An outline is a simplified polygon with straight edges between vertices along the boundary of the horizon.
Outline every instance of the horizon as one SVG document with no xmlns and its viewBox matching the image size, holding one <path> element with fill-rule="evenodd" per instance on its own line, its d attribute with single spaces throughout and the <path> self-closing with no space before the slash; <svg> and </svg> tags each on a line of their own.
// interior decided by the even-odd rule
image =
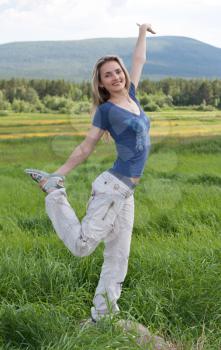
<svg viewBox="0 0 221 350">
<path fill-rule="evenodd" d="M 0 43 L 0 46 L 5 45 L 21 43 L 43 42 L 63 42 L 91 40 L 108 39 L 136 39 L 136 37 L 95 37 L 93 38 L 72 39 L 62 39 L 42 40 L 28 40 L 14 41 L 10 42 Z M 155 35 L 151 37 L 154 38 L 173 37 L 180 38 L 184 38 L 197 41 L 202 43 L 216 48 L 221 49 L 221 48 L 217 46 L 207 42 L 200 40 L 196 38 L 186 36 L 182 35 Z"/>
</svg>

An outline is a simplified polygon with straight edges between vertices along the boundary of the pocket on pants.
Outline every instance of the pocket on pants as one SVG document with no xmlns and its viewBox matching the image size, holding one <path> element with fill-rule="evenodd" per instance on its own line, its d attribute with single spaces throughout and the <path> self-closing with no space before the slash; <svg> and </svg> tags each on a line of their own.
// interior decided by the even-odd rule
<svg viewBox="0 0 221 350">
<path fill-rule="evenodd" d="M 95 194 L 101 194 L 110 193 L 111 189 L 110 190 L 110 185 L 113 181 L 113 178 L 111 176 L 102 174 L 98 176 L 92 184 L 92 190 L 93 190 Z"/>
<path fill-rule="evenodd" d="M 93 220 L 95 220 L 103 222 L 110 222 L 115 219 L 116 215 L 115 201 L 112 196 L 109 196 L 105 194 L 100 194 L 96 195 L 91 195 L 87 205 L 87 216 L 91 218 L 93 222 Z"/>
<path fill-rule="evenodd" d="M 82 221 L 82 226 L 85 235 L 92 238 L 97 241 L 99 241 L 107 237 L 108 234 L 113 231 L 114 225 L 115 220 L 119 210 L 119 204 L 113 196 L 109 196 L 105 194 L 100 194 L 91 196 L 88 202 L 86 215 Z"/>
</svg>

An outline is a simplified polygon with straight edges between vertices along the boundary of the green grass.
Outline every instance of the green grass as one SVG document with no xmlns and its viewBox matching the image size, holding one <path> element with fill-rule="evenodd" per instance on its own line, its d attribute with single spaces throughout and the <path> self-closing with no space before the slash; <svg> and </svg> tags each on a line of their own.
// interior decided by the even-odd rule
<svg viewBox="0 0 221 350">
<path fill-rule="evenodd" d="M 19 113 L 8 112 L 8 116 L 0 117 L 0 140 L 11 139 L 20 139 L 24 137 L 29 138 L 36 137 L 61 136 L 61 134 L 66 136 L 71 135 L 76 136 L 79 132 L 85 134 L 86 134 L 90 127 L 91 117 L 87 114 L 76 115 L 76 114 L 67 115 L 54 113 L 55 114 Z M 185 136 L 186 138 L 190 136 L 220 135 L 221 131 L 221 111 L 204 112 L 194 111 L 170 110 L 171 111 L 152 112 L 148 113 L 151 120 L 151 133 L 153 137 L 161 136 L 161 138 L 178 136 L 181 138 Z"/>
<path fill-rule="evenodd" d="M 221 346 L 221 183 L 220 136 L 189 138 L 152 138 L 151 152 L 143 177 L 135 195 L 135 219 L 129 267 L 119 304 L 121 309 L 121 318 L 134 319 L 148 326 L 152 332 L 157 333 L 174 342 L 183 350 L 219 350 Z M 70 350 L 139 349 L 132 334 L 123 334 L 114 321 L 108 320 L 96 327 L 80 328 L 79 322 L 89 316 L 94 292 L 98 281 L 102 262 L 103 245 L 99 246 L 91 256 L 81 259 L 72 256 L 57 237 L 45 213 L 44 202 L 44 195 L 32 181 L 22 172 L 25 167 L 34 167 L 53 172 L 66 158 L 72 149 L 83 139 L 79 136 L 69 137 L 51 137 L 11 140 L 1 140 L 0 145 L 0 198 L 0 236 L 1 240 L 0 251 L 0 293 L 1 297 L 0 312 L 0 349 L 66 349 Z M 115 157 L 114 144 L 108 145 L 100 142 L 95 151 L 86 162 L 75 169 L 67 178 L 67 190 L 70 201 L 80 219 L 85 215 L 86 205 L 91 189 L 91 183 L 100 172 L 110 167 Z"/>
</svg>

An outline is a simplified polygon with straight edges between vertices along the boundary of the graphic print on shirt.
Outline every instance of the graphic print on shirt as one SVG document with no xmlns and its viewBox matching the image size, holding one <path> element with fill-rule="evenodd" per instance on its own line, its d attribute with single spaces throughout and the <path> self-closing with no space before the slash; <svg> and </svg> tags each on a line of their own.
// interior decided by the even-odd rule
<svg viewBox="0 0 221 350">
<path fill-rule="evenodd" d="M 118 153 L 123 161 L 127 161 L 131 159 L 135 156 L 136 152 L 142 152 L 148 147 L 149 143 L 148 131 L 149 129 L 149 123 L 146 117 L 138 116 L 136 117 L 129 112 L 125 113 L 125 111 L 117 108 L 117 114 L 116 111 L 116 107 L 114 106 L 109 109 L 108 114 L 108 121 L 111 126 L 110 132 L 115 140 Z"/>
<path fill-rule="evenodd" d="M 129 127 L 133 128 L 132 129 L 136 134 L 136 151 L 142 151 L 148 146 L 147 137 L 147 133 L 148 129 L 147 124 L 144 120 L 139 117 L 133 117 L 135 118 L 129 119 L 126 121 Z"/>
</svg>

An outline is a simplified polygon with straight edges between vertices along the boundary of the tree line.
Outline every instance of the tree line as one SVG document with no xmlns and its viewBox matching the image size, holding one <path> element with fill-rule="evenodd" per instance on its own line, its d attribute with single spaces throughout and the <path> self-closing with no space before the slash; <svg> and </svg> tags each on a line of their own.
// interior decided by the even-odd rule
<svg viewBox="0 0 221 350">
<path fill-rule="evenodd" d="M 62 80 L 56 80 L 34 79 L 30 80 L 22 79 L 11 79 L 9 80 L 0 80 L 0 107 L 1 115 L 11 110 L 17 112 L 37 112 L 46 113 L 52 111 L 62 113 L 74 113 L 78 114 L 91 111 L 92 96 L 91 83 L 87 81 L 79 83 L 75 83 Z M 183 108 L 201 110 L 208 110 L 221 109 L 221 80 L 217 80 L 193 79 L 189 80 L 178 78 L 167 78 L 159 81 L 142 80 L 138 86 L 137 96 L 141 104 L 145 111 L 156 111 L 171 108 Z"/>
</svg>

